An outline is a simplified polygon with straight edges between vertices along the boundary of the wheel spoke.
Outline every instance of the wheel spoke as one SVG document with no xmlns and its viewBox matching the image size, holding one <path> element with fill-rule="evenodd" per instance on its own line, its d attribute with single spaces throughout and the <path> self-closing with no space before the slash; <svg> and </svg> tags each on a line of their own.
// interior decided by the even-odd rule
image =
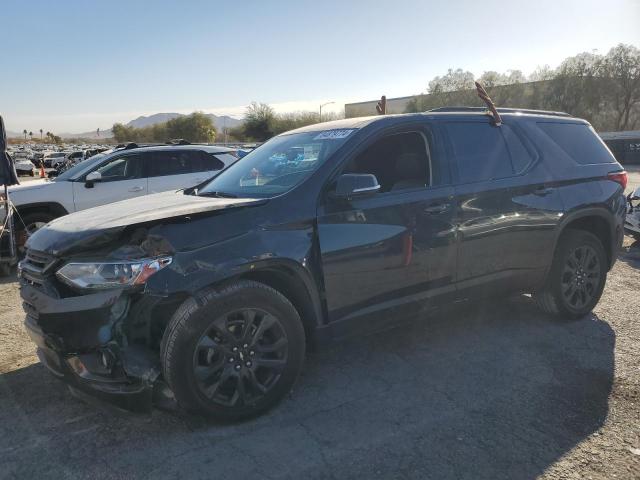
<svg viewBox="0 0 640 480">
<path fill-rule="evenodd" d="M 249 340 L 251 335 L 252 328 L 254 325 L 258 316 L 256 310 L 243 310 L 242 315 L 244 322 L 242 333 L 242 339 Z"/>
<path fill-rule="evenodd" d="M 226 367 L 223 371 L 218 380 L 210 386 L 205 388 L 204 392 L 207 397 L 212 398 L 214 397 L 222 385 L 230 378 L 233 371 L 230 367 Z"/>
<path fill-rule="evenodd" d="M 260 343 L 256 344 L 255 348 L 258 352 L 265 353 L 269 353 L 276 352 L 280 350 L 288 345 L 288 340 L 284 337 L 278 338 L 278 340 L 271 344 L 264 345 Z"/>
<path fill-rule="evenodd" d="M 251 339 L 250 345 L 255 346 L 258 341 L 259 341 L 266 331 L 270 328 L 276 323 L 276 319 L 272 316 L 266 313 L 262 318 L 256 330 Z"/>
<path fill-rule="evenodd" d="M 260 358 L 255 361 L 257 365 L 265 368 L 279 372 L 283 370 L 286 364 L 286 360 L 280 359 Z"/>
<path fill-rule="evenodd" d="M 244 375 L 238 375 L 237 377 L 236 390 L 233 397 L 231 401 L 232 405 L 245 405 L 247 402 L 247 398 L 245 386 L 244 381 Z"/>
<path fill-rule="evenodd" d="M 263 394 L 267 392 L 267 387 L 266 387 L 258 381 L 253 370 L 248 370 L 246 379 L 247 378 L 252 388 L 253 388 Z"/>
</svg>

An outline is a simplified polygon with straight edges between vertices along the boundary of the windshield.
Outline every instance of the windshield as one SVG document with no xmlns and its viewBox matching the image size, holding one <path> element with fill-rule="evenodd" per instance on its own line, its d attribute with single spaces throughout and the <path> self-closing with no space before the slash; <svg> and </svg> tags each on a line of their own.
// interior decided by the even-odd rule
<svg viewBox="0 0 640 480">
<path fill-rule="evenodd" d="M 286 192 L 309 177 L 324 161 L 340 147 L 354 130 L 339 130 L 319 131 L 278 136 L 251 152 L 219 175 L 203 188 L 198 191 L 198 195 L 214 195 L 251 198 L 268 198 Z"/>
<path fill-rule="evenodd" d="M 89 159 L 77 164 L 51 180 L 55 181 L 65 181 L 74 180 L 84 174 L 88 170 L 97 164 L 104 160 L 111 151 L 107 151 L 105 152 L 94 156 Z"/>
</svg>

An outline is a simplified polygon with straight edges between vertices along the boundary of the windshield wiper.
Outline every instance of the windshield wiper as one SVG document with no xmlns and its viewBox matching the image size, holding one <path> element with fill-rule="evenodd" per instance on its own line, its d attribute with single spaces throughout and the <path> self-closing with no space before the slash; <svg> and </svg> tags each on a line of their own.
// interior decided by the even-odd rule
<svg viewBox="0 0 640 480">
<path fill-rule="evenodd" d="M 211 196 L 221 198 L 238 198 L 238 196 L 234 194 L 226 192 L 218 191 L 211 191 L 209 192 L 198 192 L 197 195 L 200 196 Z"/>
</svg>

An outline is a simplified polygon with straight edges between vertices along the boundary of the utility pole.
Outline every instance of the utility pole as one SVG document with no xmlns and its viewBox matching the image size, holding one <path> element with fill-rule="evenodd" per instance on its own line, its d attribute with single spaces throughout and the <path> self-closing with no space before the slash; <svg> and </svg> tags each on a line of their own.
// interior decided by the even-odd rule
<svg viewBox="0 0 640 480">
<path fill-rule="evenodd" d="M 319 123 L 322 122 L 322 108 L 325 106 L 336 103 L 332 101 L 320 105 L 319 110 Z"/>
</svg>

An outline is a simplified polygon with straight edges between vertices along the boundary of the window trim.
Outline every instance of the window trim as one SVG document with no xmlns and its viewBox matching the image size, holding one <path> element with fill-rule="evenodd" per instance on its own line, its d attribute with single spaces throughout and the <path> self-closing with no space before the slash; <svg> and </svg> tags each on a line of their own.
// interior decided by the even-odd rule
<svg viewBox="0 0 640 480">
<path fill-rule="evenodd" d="M 425 130 L 429 131 L 435 144 L 435 129 L 433 125 L 429 123 L 413 123 L 404 125 L 397 125 L 392 128 L 381 132 L 376 132 L 366 138 L 353 150 L 344 158 L 339 166 L 327 180 L 323 187 L 324 197 L 332 187 L 339 176 L 342 175 L 346 167 L 356 158 L 372 145 L 382 139 L 395 135 L 417 133 L 422 137 L 424 144 L 428 162 L 429 185 L 422 187 L 411 188 L 393 191 L 379 192 L 375 194 L 375 198 L 402 195 L 440 187 L 443 185 L 433 186 L 433 150 L 426 135 Z"/>
<path fill-rule="evenodd" d="M 466 118 L 454 119 L 447 120 L 441 124 L 445 151 L 448 162 L 452 171 L 453 180 L 453 184 L 458 185 L 472 185 L 521 177 L 529 173 L 534 166 L 539 162 L 541 155 L 534 145 L 524 133 L 523 129 L 519 125 L 510 122 L 497 126 L 488 122 L 484 119 Z M 522 171 L 503 177 L 485 179 L 467 182 L 462 182 L 460 178 L 458 159 L 454 152 L 453 144 L 446 125 L 449 124 L 459 124 L 461 123 L 483 124 L 493 128 L 501 129 L 504 126 L 508 127 L 515 134 L 531 157 L 529 163 L 524 167 Z M 513 156 L 506 138 L 502 130 L 500 130 L 500 135 L 504 142 L 505 148 L 508 153 L 511 166 L 514 170 Z"/>
<path fill-rule="evenodd" d="M 144 156 L 145 152 L 135 152 L 131 151 L 126 153 L 116 154 L 105 159 L 100 163 L 96 165 L 91 169 L 73 181 L 82 182 L 86 182 L 86 177 L 91 173 L 96 171 L 105 165 L 113 161 L 126 157 L 135 155 L 139 155 Z M 117 181 L 137 180 L 147 178 L 148 178 L 146 161 L 143 156 L 143 163 L 140 177 L 131 178 L 116 180 L 101 180 L 100 183 L 109 183 Z"/>
</svg>

